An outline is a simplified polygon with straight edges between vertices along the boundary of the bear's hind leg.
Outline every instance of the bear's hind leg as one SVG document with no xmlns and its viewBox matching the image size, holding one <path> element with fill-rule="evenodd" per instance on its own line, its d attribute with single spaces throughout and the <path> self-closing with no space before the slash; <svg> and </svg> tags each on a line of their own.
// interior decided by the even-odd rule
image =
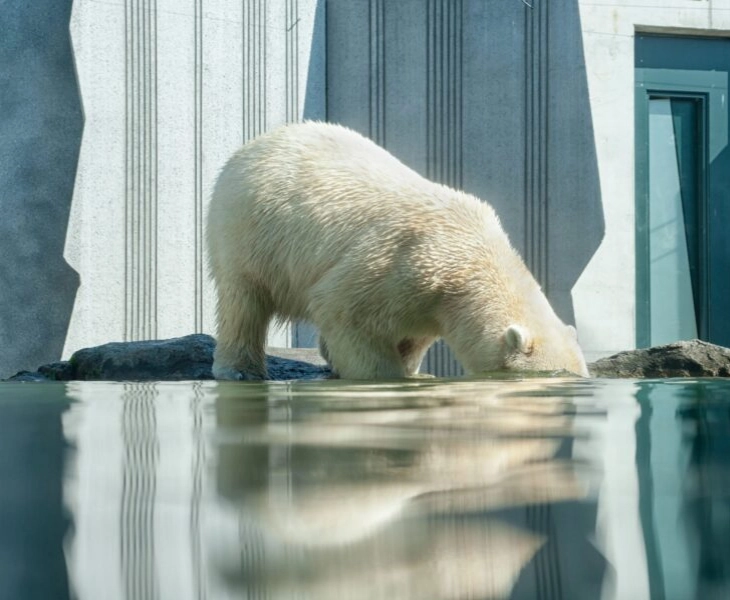
<svg viewBox="0 0 730 600">
<path fill-rule="evenodd" d="M 410 376 L 418 373 L 423 359 L 428 349 L 434 341 L 434 337 L 423 337 L 421 338 L 405 338 L 400 341 L 398 345 L 398 351 L 401 357 L 406 375 Z"/>
<path fill-rule="evenodd" d="M 331 367 L 331 362 L 328 347 L 325 338 L 320 334 L 318 338 L 318 349 L 321 356 Z"/>
<path fill-rule="evenodd" d="M 273 314 L 269 294 L 264 290 L 245 281 L 238 285 L 223 287 L 218 290 L 218 312 L 217 316 L 218 336 L 212 371 L 215 379 L 232 380 L 264 380 L 267 376 L 265 349 L 266 336 L 269 322 Z"/>
<path fill-rule="evenodd" d="M 325 347 L 328 354 L 327 358 L 334 372 L 344 379 L 358 379 L 362 380 L 383 379 L 400 379 L 406 376 L 401 358 L 393 344 L 383 340 L 364 340 L 353 333 L 340 333 L 335 335 L 327 335 Z"/>
</svg>

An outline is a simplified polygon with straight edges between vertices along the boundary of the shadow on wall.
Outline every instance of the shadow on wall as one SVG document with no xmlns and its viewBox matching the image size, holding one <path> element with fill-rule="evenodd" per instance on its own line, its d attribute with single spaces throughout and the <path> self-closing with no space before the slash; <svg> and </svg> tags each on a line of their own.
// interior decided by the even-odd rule
<svg viewBox="0 0 730 600">
<path fill-rule="evenodd" d="M 578 0 L 551 0 L 547 17 L 547 34 L 550 41 L 547 60 L 546 98 L 547 108 L 545 199 L 547 203 L 547 279 L 543 282 L 548 296 L 558 315 L 568 323 L 575 324 L 571 291 L 598 248 L 605 234 L 605 226 L 581 28 Z"/>
<path fill-rule="evenodd" d="M 327 82 L 326 73 L 326 41 L 325 4 L 323 0 L 317 0 L 316 4 L 309 59 L 309 64 L 307 68 L 307 75 L 303 114 L 304 120 L 326 120 L 326 86 Z"/>
<path fill-rule="evenodd" d="M 327 5 L 327 120 L 343 123 L 374 139 L 418 172 L 430 178 L 467 191 L 493 204 L 511 239 L 543 287 L 562 320 L 574 322 L 571 290 L 599 245 L 605 231 L 577 0 L 496 3 L 479 0 L 406 0 L 367 3 L 345 0 Z"/>
<path fill-rule="evenodd" d="M 60 359 L 80 276 L 62 259 L 83 126 L 82 110 L 75 74 L 69 29 L 72 0 L 56 2 L 3 2 L 2 7 L 2 35 L 0 43 L 0 183 L 2 210 L 0 228 L 0 379 L 17 371 Z"/>
<path fill-rule="evenodd" d="M 326 39 L 325 4 L 324 0 L 318 0 L 316 5 L 306 84 L 303 113 L 303 120 L 310 120 L 325 121 L 327 117 L 326 104 L 326 88 L 327 84 L 326 63 Z M 317 347 L 318 329 L 311 324 L 303 322 L 297 322 L 292 329 L 292 347 Z"/>
</svg>

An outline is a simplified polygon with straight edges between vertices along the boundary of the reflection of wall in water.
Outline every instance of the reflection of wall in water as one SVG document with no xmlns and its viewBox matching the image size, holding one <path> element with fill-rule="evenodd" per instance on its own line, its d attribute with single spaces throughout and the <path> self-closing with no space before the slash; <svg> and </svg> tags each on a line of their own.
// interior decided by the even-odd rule
<svg viewBox="0 0 730 600">
<path fill-rule="evenodd" d="M 361 590 L 364 596 L 434 598 L 504 596 L 527 598 L 549 578 L 568 594 L 576 590 L 591 598 L 602 580 L 603 562 L 588 544 L 596 514 L 581 473 L 570 457 L 573 416 L 557 385 L 553 397 L 531 396 L 526 382 L 500 383 L 498 391 L 482 385 L 471 393 L 467 387 L 426 382 L 411 383 L 397 395 L 336 394 L 336 381 L 306 385 L 130 384 L 69 384 L 70 395 L 77 400 L 64 422 L 66 434 L 79 448 L 66 485 L 66 498 L 77 528 L 67 551 L 71 586 L 80 598 L 164 597 L 190 598 L 248 594 L 289 598 L 297 593 L 320 599 L 343 597 L 343 591 Z"/>
<path fill-rule="evenodd" d="M 709 382 L 706 386 L 698 387 L 696 396 L 686 400 L 677 412 L 677 418 L 681 420 L 684 434 L 683 441 L 690 458 L 684 488 L 684 511 L 691 548 L 697 553 L 697 598 L 726 598 L 730 592 L 730 435 L 730 411 L 728 407 L 726 391 L 714 387 Z"/>
<path fill-rule="evenodd" d="M 155 384 L 137 384 L 123 396 L 121 421 L 123 450 L 121 472 L 120 545 L 123 590 L 126 597 L 159 598 L 159 587 L 155 562 L 155 511 L 159 453 L 155 402 L 157 393 Z"/>
<path fill-rule="evenodd" d="M 0 393 L 0 598 L 9 600 L 44 599 L 65 600 L 69 598 L 69 584 L 64 553 L 66 539 L 73 534 L 74 524 L 63 504 L 63 484 L 66 462 L 73 454 L 73 448 L 65 438 L 62 423 L 69 412 L 69 402 L 61 385 L 38 387 L 32 384 L 7 385 Z"/>
<path fill-rule="evenodd" d="M 75 531 L 68 551 L 68 564 L 72 588 L 79 598 L 199 598 L 208 585 L 202 549 L 201 507 L 205 497 L 206 430 L 209 426 L 204 412 L 205 390 L 202 384 L 194 385 L 70 383 L 69 395 L 76 400 L 65 422 L 65 433 L 78 449 L 66 486 L 66 499 L 75 521 Z"/>
<path fill-rule="evenodd" d="M 643 532 L 638 503 L 640 489 L 635 458 L 637 451 L 635 427 L 641 411 L 635 398 L 635 385 L 632 381 L 616 381 L 607 386 L 594 383 L 589 394 L 581 401 L 576 402 L 578 408 L 574 423 L 573 459 L 592 466 L 597 474 L 595 531 L 591 536 L 593 543 L 608 563 L 599 593 L 577 597 L 610 598 L 620 600 L 627 598 L 650 598 Z"/>
<path fill-rule="evenodd" d="M 685 456 L 687 468 L 683 478 L 683 506 L 680 514 L 685 523 L 685 532 L 688 542 L 688 549 L 694 554 L 690 563 L 697 568 L 694 580 L 697 598 L 725 598 L 730 592 L 730 436 L 730 412 L 728 408 L 726 391 L 710 382 L 703 382 L 694 388 L 694 394 L 688 394 L 683 398 L 675 416 L 682 435 L 682 449 Z"/>
<path fill-rule="evenodd" d="M 711 380 L 701 380 L 682 386 L 670 383 L 641 382 L 637 394 L 642 413 L 636 427 L 636 436 L 639 441 L 636 458 L 640 484 L 640 509 L 645 542 L 651 597 L 702 598 L 726 598 L 730 589 L 730 516 L 727 499 L 730 488 L 730 447 L 727 434 L 730 423 L 727 407 L 727 392 Z"/>
</svg>

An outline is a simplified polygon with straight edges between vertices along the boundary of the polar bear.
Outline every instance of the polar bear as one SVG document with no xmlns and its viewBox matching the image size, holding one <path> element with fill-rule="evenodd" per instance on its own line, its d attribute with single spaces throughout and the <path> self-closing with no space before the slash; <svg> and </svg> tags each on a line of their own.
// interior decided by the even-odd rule
<svg viewBox="0 0 730 600">
<path fill-rule="evenodd" d="M 313 121 L 281 127 L 246 144 L 226 163 L 216 182 L 209 207 L 206 232 L 210 270 L 217 289 L 218 340 L 212 372 L 217 379 L 266 379 L 264 346 L 270 320 L 306 320 L 320 328 L 323 353 L 337 375 L 349 379 L 401 378 L 417 373 L 425 352 L 438 337 L 444 338 L 468 374 L 499 370 L 567 370 L 583 376 L 589 375 L 574 329 L 558 319 L 540 288 L 509 241 L 492 207 L 473 196 L 424 179 L 375 143 L 342 126 Z"/>
</svg>

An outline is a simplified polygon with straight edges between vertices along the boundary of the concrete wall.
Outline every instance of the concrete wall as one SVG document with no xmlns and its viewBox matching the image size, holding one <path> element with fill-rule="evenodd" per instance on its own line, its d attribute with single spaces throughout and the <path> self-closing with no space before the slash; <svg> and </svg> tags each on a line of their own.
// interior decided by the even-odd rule
<svg viewBox="0 0 730 600">
<path fill-rule="evenodd" d="M 424 175 L 464 188 L 493 203 L 511 236 L 563 319 L 576 322 L 589 359 L 634 346 L 633 42 L 636 28 L 701 34 L 730 32 L 730 0 L 662 0 L 593 2 L 577 0 L 486 2 L 482 0 L 129 0 L 119 3 L 78 0 L 72 2 L 3 2 L 1 40 L 0 184 L 3 218 L 0 222 L 0 377 L 68 355 L 80 347 L 116 340 L 166 337 L 213 329 L 213 297 L 205 274 L 202 226 L 207 196 L 218 169 L 235 148 L 264 130 L 301 118 L 329 118 L 365 132 Z M 296 328 L 272 332 L 272 344 L 312 344 L 311 331 Z M 449 361 L 448 354 L 438 352 L 431 361 Z"/>
<path fill-rule="evenodd" d="M 161 338 L 214 329 L 214 300 L 204 265 L 203 222 L 209 192 L 218 171 L 235 149 L 261 132 L 290 121 L 324 117 L 324 39 L 318 0 L 245 0 L 129 0 L 123 4 L 76 0 L 70 24 L 85 111 L 85 130 L 64 257 L 82 277 L 64 347 L 64 356 L 81 347 L 113 340 Z M 269 340 L 276 345 L 290 345 L 290 328 L 273 332 Z"/>
<path fill-rule="evenodd" d="M 60 358 L 79 282 L 78 274 L 64 261 L 63 255 L 82 130 L 82 117 L 68 29 L 72 0 L 48 0 L 35 2 L 1 2 L 0 10 L 0 379 L 21 368 L 34 367 Z"/>
<path fill-rule="evenodd" d="M 579 278 L 573 290 L 576 319 L 582 342 L 591 357 L 605 354 L 635 345 L 634 145 L 634 31 L 652 31 L 685 35 L 717 35 L 730 36 L 730 0 L 711 1 L 699 0 L 647 0 L 640 3 L 624 0 L 598 3 L 587 0 L 580 0 L 580 16 L 599 177 L 605 220 L 605 235 L 593 258 Z"/>
<path fill-rule="evenodd" d="M 520 2 L 485 2 L 481 0 L 406 0 L 392 3 L 379 0 L 371 2 L 331 2 L 327 12 L 328 46 L 339 49 L 328 56 L 327 118 L 349 125 L 372 137 L 421 174 L 472 193 L 493 204 L 512 240 L 541 284 L 559 315 L 568 322 L 575 322 L 571 288 L 593 255 L 603 235 L 603 214 L 583 54 L 578 6 L 576 0 L 552 0 L 532 3 L 532 8 Z M 426 359 L 431 372 L 455 368 L 448 352 L 438 347 Z"/>
<path fill-rule="evenodd" d="M 209 190 L 218 170 L 235 149 L 259 133 L 289 121 L 325 117 L 323 4 L 315 0 L 188 0 L 130 0 L 118 2 L 72 1 L 6 2 L 2 3 L 0 183 L 3 213 L 0 246 L 0 377 L 68 356 L 76 349 L 110 341 L 168 337 L 213 329 L 213 296 L 204 268 L 203 219 Z M 309 329 L 271 331 L 270 343 L 312 342 Z"/>
</svg>

